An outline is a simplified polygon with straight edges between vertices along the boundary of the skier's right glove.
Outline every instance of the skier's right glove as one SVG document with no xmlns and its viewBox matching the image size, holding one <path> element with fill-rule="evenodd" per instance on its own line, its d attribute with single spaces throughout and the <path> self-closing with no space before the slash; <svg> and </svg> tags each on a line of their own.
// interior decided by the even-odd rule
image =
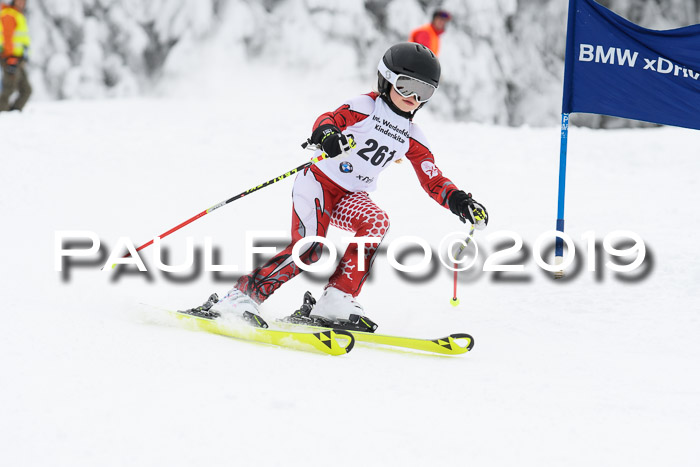
<svg viewBox="0 0 700 467">
<path fill-rule="evenodd" d="M 346 136 L 341 132 L 339 128 L 331 124 L 325 124 L 319 126 L 312 134 L 310 141 L 313 144 L 319 145 L 328 156 L 328 157 L 333 158 L 350 152 L 351 148 L 351 144 Z"/>
<path fill-rule="evenodd" d="M 473 199 L 471 193 L 466 193 L 463 191 L 459 190 L 451 193 L 448 199 L 448 205 L 451 211 L 458 216 L 463 223 L 470 222 L 479 230 L 484 229 L 488 223 L 488 214 L 484 206 Z"/>
<path fill-rule="evenodd" d="M 8 75 L 12 75 L 16 74 L 19 63 L 19 59 L 16 57 L 12 56 L 5 58 L 5 71 Z"/>
</svg>

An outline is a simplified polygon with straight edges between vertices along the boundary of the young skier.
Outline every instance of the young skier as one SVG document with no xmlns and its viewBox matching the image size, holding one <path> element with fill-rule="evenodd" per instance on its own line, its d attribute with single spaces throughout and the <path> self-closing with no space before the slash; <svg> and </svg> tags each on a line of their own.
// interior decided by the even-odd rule
<svg viewBox="0 0 700 467">
<path fill-rule="evenodd" d="M 187 312 L 213 317 L 225 314 L 241 317 L 255 326 L 267 327 L 257 307 L 273 294 L 275 290 L 302 271 L 292 259 L 292 249 L 299 240 L 307 236 L 326 236 L 329 224 L 354 233 L 358 237 L 384 237 L 389 227 L 388 215 L 372 201 L 367 193 L 375 189 L 379 174 L 393 163 L 405 157 L 410 161 L 424 190 L 443 207 L 448 208 L 464 222 L 468 221 L 483 229 L 489 221 L 486 209 L 454 185 L 437 167 L 424 134 L 412 120 L 415 114 L 432 96 L 439 84 L 440 65 L 436 55 L 423 45 L 409 42 L 395 45 L 386 51 L 378 66 L 378 90 L 349 100 L 334 111 L 325 113 L 316 120 L 309 142 L 319 146 L 316 156 L 324 152 L 329 157 L 313 165 L 297 175 L 292 191 L 293 211 L 291 244 L 261 267 L 240 278 L 232 289 L 219 301 L 215 294 L 203 305 Z M 363 269 L 358 263 L 358 245 L 349 245 L 312 313 L 329 325 L 373 332 L 376 327 L 363 313 L 363 308 L 356 300 L 368 275 L 379 244 L 365 246 L 364 254 L 359 256 Z M 320 259 L 322 244 L 307 243 L 298 255 L 305 264 L 310 264 Z"/>
</svg>

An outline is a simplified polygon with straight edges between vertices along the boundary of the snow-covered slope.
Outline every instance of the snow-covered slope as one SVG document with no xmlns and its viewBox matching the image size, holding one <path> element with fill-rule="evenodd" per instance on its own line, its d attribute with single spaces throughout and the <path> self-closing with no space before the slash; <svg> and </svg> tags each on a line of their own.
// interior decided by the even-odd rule
<svg viewBox="0 0 700 467">
<path fill-rule="evenodd" d="M 459 308 L 450 307 L 451 273 L 441 266 L 422 280 L 406 281 L 390 268 L 382 254 L 360 300 L 383 332 L 433 337 L 452 332 L 470 332 L 476 340 L 473 352 L 454 359 L 362 348 L 337 359 L 248 343 L 173 327 L 140 302 L 177 308 L 201 303 L 210 292 L 227 290 L 235 275 L 220 279 L 208 272 L 178 281 L 153 269 L 150 274 L 101 272 L 97 260 L 90 267 L 70 268 L 68 279 L 54 270 L 54 235 L 57 230 L 91 230 L 111 249 L 122 235 L 140 244 L 215 203 L 298 165 L 310 155 L 299 148 L 317 115 L 368 89 L 354 82 L 320 75 L 298 76 L 253 68 L 206 78 L 193 98 L 182 98 L 181 85 L 171 82 L 160 99 L 34 103 L 23 114 L 0 114 L 3 168 L 0 175 L 3 262 L 0 277 L 3 302 L 0 329 L 0 457 L 3 465 L 416 465 L 453 463 L 490 466 L 697 465 L 700 410 L 698 283 L 700 275 L 698 160 L 699 132 L 677 129 L 601 131 L 571 129 L 566 228 L 586 257 L 581 234 L 592 229 L 599 240 L 615 229 L 638 232 L 649 248 L 648 273 L 643 280 L 623 281 L 606 269 L 599 275 L 584 270 L 563 282 L 553 282 L 530 258 L 535 238 L 555 225 L 559 129 L 508 128 L 440 122 L 427 113 L 416 118 L 430 137 L 441 170 L 488 207 L 492 224 L 476 237 L 484 253 L 494 249 L 489 233 L 510 229 L 523 237 L 528 248 L 524 273 L 462 275 Z M 243 265 L 245 231 L 288 230 L 291 182 L 285 180 L 221 209 L 167 238 L 174 263 L 182 260 L 187 235 L 201 248 L 206 235 L 221 249 L 221 263 Z M 422 192 L 409 165 L 403 163 L 386 172 L 373 199 L 392 216 L 388 243 L 404 235 L 420 235 L 436 248 L 443 235 L 465 227 Z M 261 312 L 272 321 L 297 307 L 305 290 L 321 291 L 323 275 L 296 278 L 266 302 Z"/>
</svg>

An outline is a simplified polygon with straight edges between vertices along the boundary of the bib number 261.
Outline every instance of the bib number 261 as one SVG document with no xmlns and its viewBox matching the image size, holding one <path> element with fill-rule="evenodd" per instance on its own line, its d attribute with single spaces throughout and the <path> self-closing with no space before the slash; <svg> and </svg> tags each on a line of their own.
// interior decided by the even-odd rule
<svg viewBox="0 0 700 467">
<path fill-rule="evenodd" d="M 389 152 L 388 151 L 389 157 L 384 161 L 389 148 L 385 146 L 380 146 L 376 140 L 372 139 L 368 139 L 365 143 L 367 146 L 357 152 L 357 155 L 363 159 L 370 162 L 373 166 L 378 166 L 384 162 L 383 167 L 391 161 L 395 157 L 396 150 Z"/>
</svg>

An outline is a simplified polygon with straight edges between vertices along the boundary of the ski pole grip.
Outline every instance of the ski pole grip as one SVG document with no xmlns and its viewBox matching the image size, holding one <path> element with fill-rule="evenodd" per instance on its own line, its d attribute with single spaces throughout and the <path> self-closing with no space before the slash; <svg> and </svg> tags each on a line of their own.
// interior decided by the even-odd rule
<svg viewBox="0 0 700 467">
<path fill-rule="evenodd" d="M 321 147 L 320 146 L 320 145 L 313 143 L 310 138 L 309 138 L 300 145 L 304 149 L 315 150 Z"/>
</svg>

